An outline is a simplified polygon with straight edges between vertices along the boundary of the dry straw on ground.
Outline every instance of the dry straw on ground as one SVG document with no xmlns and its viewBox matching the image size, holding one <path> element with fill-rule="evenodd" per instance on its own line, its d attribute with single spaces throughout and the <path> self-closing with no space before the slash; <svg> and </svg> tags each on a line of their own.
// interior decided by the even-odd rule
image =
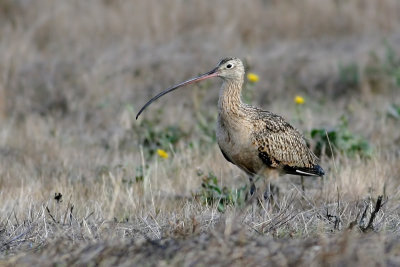
<svg viewBox="0 0 400 267">
<path fill-rule="evenodd" d="M 400 110 L 399 84 L 400 78 L 400 3 L 394 0 L 367 1 L 217 1 L 212 5 L 204 1 L 189 0 L 145 1 L 24 1 L 0 0 L 0 265 L 135 265 L 273 265 L 283 266 L 350 265 L 399 265 L 399 250 Z M 170 85 L 208 70 L 223 56 L 236 56 L 245 60 L 250 71 L 258 74 L 260 82 L 250 85 L 249 102 L 282 115 L 307 134 L 314 128 L 332 129 L 344 114 L 350 131 L 365 138 L 374 149 L 373 155 L 367 158 L 358 154 L 336 153 L 334 158 L 329 156 L 330 147 L 325 147 L 321 159 L 327 174 L 324 179 L 305 179 L 305 193 L 296 177 L 283 177 L 273 183 L 280 190 L 268 211 L 261 205 L 228 205 L 223 213 L 219 211 L 218 203 L 205 203 L 197 196 L 205 175 L 212 171 L 217 178 L 219 186 L 234 190 L 247 184 L 247 179 L 241 171 L 224 160 L 213 138 L 219 80 L 184 89 L 159 101 L 138 121 L 134 120 L 135 111 L 151 96 Z M 305 98 L 305 104 L 296 106 L 292 100 L 297 94 Z M 378 212 L 376 205 L 382 194 L 382 202 Z M 157 148 L 167 153 L 159 156 Z"/>
</svg>

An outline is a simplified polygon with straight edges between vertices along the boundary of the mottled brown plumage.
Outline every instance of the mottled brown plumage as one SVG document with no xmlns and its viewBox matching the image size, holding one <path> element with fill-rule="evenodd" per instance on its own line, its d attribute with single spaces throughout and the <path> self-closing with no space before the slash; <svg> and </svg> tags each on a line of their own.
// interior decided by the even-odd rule
<svg viewBox="0 0 400 267">
<path fill-rule="evenodd" d="M 225 158 L 243 170 L 251 177 L 257 174 L 268 176 L 281 173 L 309 176 L 324 176 L 324 171 L 318 164 L 318 159 L 308 147 L 302 135 L 281 117 L 270 112 L 242 103 L 241 94 L 245 71 L 242 62 L 236 58 L 225 58 L 219 62 L 215 69 L 196 78 L 191 79 L 168 89 L 151 99 L 138 113 L 137 118 L 144 109 L 154 101 L 165 94 L 185 85 L 213 77 L 219 77 L 223 79 L 223 84 L 220 90 L 218 104 L 217 139 L 220 148 Z"/>
</svg>

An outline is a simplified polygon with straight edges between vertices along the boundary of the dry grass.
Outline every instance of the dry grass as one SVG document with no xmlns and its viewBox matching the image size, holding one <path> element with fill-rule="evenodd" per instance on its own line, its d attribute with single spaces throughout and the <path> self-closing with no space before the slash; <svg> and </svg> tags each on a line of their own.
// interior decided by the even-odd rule
<svg viewBox="0 0 400 267">
<path fill-rule="evenodd" d="M 399 88 L 392 73 L 385 69 L 390 48 L 398 61 L 400 56 L 400 3 L 394 0 L 372 1 L 216 1 L 211 5 L 203 1 L 170 0 L 166 1 L 0 1 L 0 265 L 177 265 L 299 265 L 306 266 L 329 265 L 399 265 L 400 136 L 398 119 L 388 116 L 388 108 L 400 102 Z M 363 135 L 375 149 L 371 159 L 339 153 L 334 159 L 322 154 L 321 160 L 327 174 L 324 180 L 306 178 L 306 191 L 302 193 L 298 177 L 283 177 L 273 183 L 280 189 L 271 208 L 254 204 L 229 205 L 224 213 L 219 212 L 217 203 L 206 205 L 196 196 L 203 180 L 198 171 L 215 173 L 220 185 L 232 189 L 246 185 L 247 179 L 241 171 L 224 160 L 212 138 L 215 119 L 218 81 L 182 90 L 180 94 L 170 95 L 154 104 L 137 123 L 134 118 L 135 112 L 152 95 L 164 88 L 213 67 L 221 57 L 233 55 L 243 58 L 250 69 L 261 76 L 251 100 L 254 104 L 283 115 L 305 132 L 322 127 L 329 129 L 337 125 L 342 114 L 348 118 L 350 131 Z M 169 125 L 183 132 L 175 144 L 148 144 L 149 133 L 157 133 L 155 140 L 161 139 Z M 367 225 L 379 195 L 383 195 L 384 204 L 374 218 L 372 231 L 362 231 Z M 297 94 L 305 96 L 307 105 L 301 108 L 301 120 L 292 99 Z M 151 150 L 161 145 L 169 154 L 168 160 L 151 155 Z M 345 75 L 352 72 L 351 65 L 358 68 L 356 83 Z M 61 202 L 55 199 L 55 193 L 62 193 Z"/>
</svg>

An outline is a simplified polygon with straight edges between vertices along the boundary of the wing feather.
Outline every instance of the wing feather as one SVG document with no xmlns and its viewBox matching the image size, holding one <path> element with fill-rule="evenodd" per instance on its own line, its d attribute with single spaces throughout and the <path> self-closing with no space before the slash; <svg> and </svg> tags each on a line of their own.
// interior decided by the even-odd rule
<svg viewBox="0 0 400 267">
<path fill-rule="evenodd" d="M 256 112 L 258 118 L 256 119 L 255 130 L 253 136 L 254 142 L 258 147 L 260 157 L 264 162 L 271 163 L 270 167 L 281 167 L 285 172 L 285 168 L 287 169 L 286 173 L 293 172 L 303 175 L 299 172 L 310 172 L 315 175 L 312 170 L 318 166 L 318 159 L 308 147 L 304 138 L 297 129 L 296 129 L 279 116 L 267 111 Z"/>
</svg>

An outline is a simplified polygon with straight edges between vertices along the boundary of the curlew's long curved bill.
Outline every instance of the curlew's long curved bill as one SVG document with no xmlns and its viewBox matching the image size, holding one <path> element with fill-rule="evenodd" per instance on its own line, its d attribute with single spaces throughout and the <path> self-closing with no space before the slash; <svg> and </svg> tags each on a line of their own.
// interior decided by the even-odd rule
<svg viewBox="0 0 400 267">
<path fill-rule="evenodd" d="M 178 84 L 163 91 L 148 101 L 140 110 L 136 116 L 136 119 L 139 119 L 138 118 L 143 111 L 152 103 L 156 100 L 164 95 L 177 89 L 183 86 L 204 80 L 210 78 L 218 76 L 216 70 L 218 69 L 216 68 L 206 73 L 194 78 L 188 80 Z"/>
</svg>

